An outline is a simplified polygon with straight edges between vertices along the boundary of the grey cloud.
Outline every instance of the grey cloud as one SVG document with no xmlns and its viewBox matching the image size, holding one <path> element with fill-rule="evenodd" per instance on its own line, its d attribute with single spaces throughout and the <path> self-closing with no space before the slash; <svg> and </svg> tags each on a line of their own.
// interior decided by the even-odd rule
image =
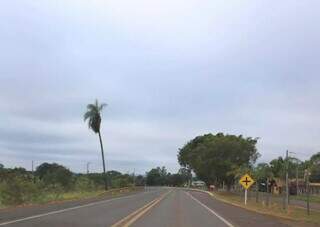
<svg viewBox="0 0 320 227">
<path fill-rule="evenodd" d="M 87 103 L 91 102 L 96 98 L 109 104 L 104 112 L 102 130 L 109 167 L 127 172 L 135 168 L 141 173 L 157 165 L 167 165 L 172 172 L 179 168 L 176 159 L 178 148 L 197 135 L 210 132 L 226 132 L 260 137 L 259 150 L 262 154 L 261 160 L 269 160 L 283 154 L 288 148 L 301 153 L 300 158 L 305 159 L 319 148 L 318 138 L 320 122 L 318 118 L 320 110 L 317 101 L 320 97 L 318 89 L 319 80 L 319 42 L 320 32 L 317 25 L 319 3 L 315 1 L 304 2 L 298 1 L 283 2 L 273 1 L 226 3 L 222 1 L 209 1 L 200 3 L 196 1 L 158 2 L 143 1 L 133 5 L 129 2 L 122 5 L 116 2 L 105 3 L 81 1 L 77 2 L 18 2 L 1 2 L 0 41 L 0 150 L 1 160 L 11 166 L 20 165 L 30 167 L 29 161 L 35 159 L 39 161 L 49 160 L 64 163 L 75 171 L 83 171 L 84 162 L 88 160 L 94 163 L 93 168 L 100 170 L 100 156 L 97 136 L 89 131 L 82 118 Z"/>
</svg>

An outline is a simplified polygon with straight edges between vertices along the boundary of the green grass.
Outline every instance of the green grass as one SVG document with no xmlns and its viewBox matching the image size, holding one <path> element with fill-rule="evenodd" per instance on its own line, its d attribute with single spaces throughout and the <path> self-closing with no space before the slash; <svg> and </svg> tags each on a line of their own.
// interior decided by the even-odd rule
<svg viewBox="0 0 320 227">
<path fill-rule="evenodd" d="M 33 201 L 26 204 L 42 204 L 54 202 L 63 201 L 74 200 L 85 199 L 98 196 L 104 192 L 101 190 L 97 190 L 99 191 L 93 191 L 83 192 L 79 191 L 60 193 L 62 194 L 52 193 L 47 193 Z"/>
<path fill-rule="evenodd" d="M 310 202 L 315 203 L 320 203 L 320 195 L 310 195 Z M 292 199 L 294 199 L 298 200 L 307 201 L 307 195 L 299 195 L 297 196 L 291 196 Z"/>
<path fill-rule="evenodd" d="M 112 189 L 107 191 L 103 190 L 90 191 L 82 192 L 71 192 L 63 193 L 61 196 L 60 200 L 75 200 L 84 199 L 101 196 L 106 195 L 111 195 L 115 196 L 120 194 L 123 193 L 129 192 L 135 190 L 134 188 L 127 188 L 125 189 Z"/>
<path fill-rule="evenodd" d="M 127 188 L 123 189 L 112 189 L 107 191 L 103 190 L 83 191 L 77 191 L 58 193 L 47 193 L 32 201 L 24 204 L 20 204 L 19 206 L 38 204 L 56 203 L 57 202 L 76 200 L 87 199 L 107 195 L 115 196 L 132 191 L 137 190 L 136 188 Z M 5 205 L 0 203 L 0 209 L 11 207 L 13 207 L 9 205 Z"/>
</svg>

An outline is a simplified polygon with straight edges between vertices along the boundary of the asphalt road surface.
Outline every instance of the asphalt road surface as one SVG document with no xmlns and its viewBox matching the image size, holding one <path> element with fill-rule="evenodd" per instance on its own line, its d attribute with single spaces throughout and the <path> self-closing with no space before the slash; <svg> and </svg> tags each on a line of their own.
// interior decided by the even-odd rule
<svg viewBox="0 0 320 227">
<path fill-rule="evenodd" d="M 180 227 L 185 227 L 198 226 L 203 227 L 212 226 L 219 227 L 254 226 L 268 227 L 266 226 L 278 227 L 287 226 L 278 220 L 223 203 L 213 199 L 205 193 L 185 190 L 181 189 L 163 188 L 151 188 L 145 191 L 133 193 L 114 198 L 106 198 L 98 200 L 67 203 L 50 206 L 29 207 L 0 211 L 0 226 L 21 227 L 79 227 L 109 226 L 116 227 L 161 227 L 165 226 Z"/>
</svg>

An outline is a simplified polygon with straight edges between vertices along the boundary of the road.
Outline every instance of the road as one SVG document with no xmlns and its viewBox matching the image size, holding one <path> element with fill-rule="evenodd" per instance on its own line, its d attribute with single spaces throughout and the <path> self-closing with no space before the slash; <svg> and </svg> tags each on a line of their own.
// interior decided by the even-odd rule
<svg viewBox="0 0 320 227">
<path fill-rule="evenodd" d="M 21 227 L 38 227 L 42 226 L 53 227 L 78 227 L 91 226 L 104 227 L 108 226 L 117 227 L 161 227 L 168 226 L 177 227 L 206 226 L 227 227 L 244 226 L 281 227 L 286 225 L 270 217 L 261 215 L 236 207 L 215 200 L 205 193 L 180 189 L 166 188 L 152 188 L 144 191 L 115 198 L 107 198 L 94 201 L 88 201 L 50 206 L 43 206 L 27 208 L 22 208 L 0 211 L 0 226 Z"/>
</svg>

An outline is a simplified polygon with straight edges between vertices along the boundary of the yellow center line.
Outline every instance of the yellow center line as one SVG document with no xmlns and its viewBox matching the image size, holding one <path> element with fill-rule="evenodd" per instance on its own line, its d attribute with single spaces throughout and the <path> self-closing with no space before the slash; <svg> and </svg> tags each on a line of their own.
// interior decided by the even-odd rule
<svg viewBox="0 0 320 227">
<path fill-rule="evenodd" d="M 158 200 L 156 199 L 153 200 L 137 210 L 133 212 L 124 218 L 120 220 L 111 226 L 112 227 L 118 227 L 123 226 L 124 223 L 127 222 L 127 221 L 138 213 L 142 211 L 142 210 L 147 208 L 147 207 L 151 205 Z"/>
<path fill-rule="evenodd" d="M 148 203 L 142 207 L 135 211 L 130 214 L 124 218 L 120 220 L 111 226 L 112 227 L 128 227 L 131 225 L 144 215 L 145 213 L 151 209 L 157 204 L 167 195 L 171 192 L 173 191 L 171 190 L 164 194 Z"/>
</svg>

